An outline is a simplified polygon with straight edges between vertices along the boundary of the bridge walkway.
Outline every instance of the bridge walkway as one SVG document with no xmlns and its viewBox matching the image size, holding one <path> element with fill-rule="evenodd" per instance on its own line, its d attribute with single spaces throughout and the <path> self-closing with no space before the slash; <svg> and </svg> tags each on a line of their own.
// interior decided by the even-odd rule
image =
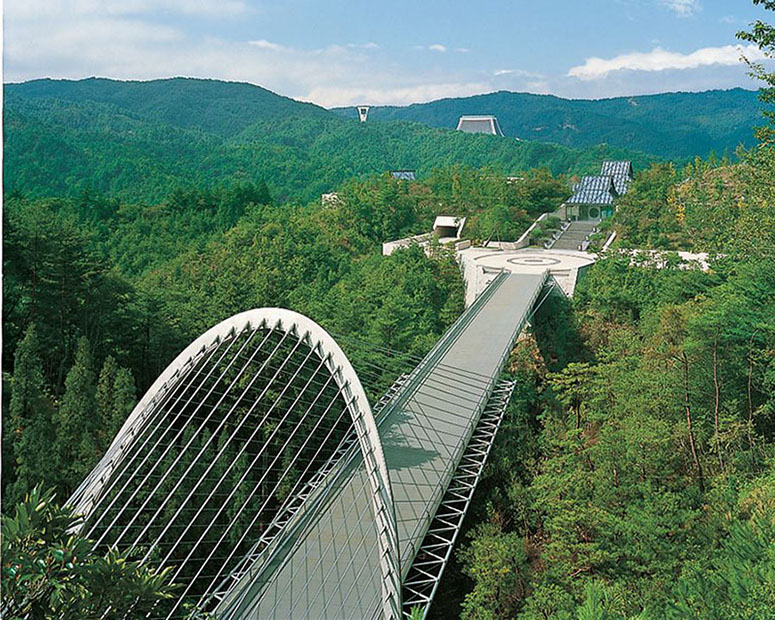
<svg viewBox="0 0 775 620">
<path fill-rule="evenodd" d="M 449 347 L 435 361 L 426 378 L 404 406 L 390 413 L 379 428 L 385 456 L 390 474 L 397 519 L 402 572 L 406 575 L 475 427 L 515 341 L 525 322 L 546 279 L 546 275 L 519 275 L 509 274 L 493 283 L 495 288 L 484 293 L 490 295 L 484 304 L 470 308 L 469 322 L 451 343 L 442 341 L 438 345 Z"/>
<path fill-rule="evenodd" d="M 525 324 L 549 274 L 503 274 L 499 275 L 448 331 L 404 383 L 400 392 L 386 408 L 379 429 L 390 476 L 396 515 L 401 578 L 405 578 L 491 394 L 516 339 Z M 228 602 L 228 618 L 381 618 L 382 584 L 374 518 L 364 462 L 356 458 L 327 489 L 326 498 L 302 530 L 292 537 L 289 550 L 258 577 L 251 570 Z"/>
</svg>

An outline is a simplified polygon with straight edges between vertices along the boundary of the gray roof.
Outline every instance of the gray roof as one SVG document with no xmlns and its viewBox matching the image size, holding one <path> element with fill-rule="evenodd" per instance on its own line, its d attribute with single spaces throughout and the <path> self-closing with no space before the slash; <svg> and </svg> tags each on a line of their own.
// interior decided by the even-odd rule
<svg viewBox="0 0 775 620">
<path fill-rule="evenodd" d="M 634 177 L 632 164 L 628 161 L 604 161 L 601 167 L 601 175 L 609 175 L 613 177 L 615 187 L 619 195 L 623 195 L 627 192 L 629 184 Z"/>
<path fill-rule="evenodd" d="M 598 176 L 584 176 L 574 187 L 574 193 L 572 197 L 566 201 L 566 204 L 595 205 L 612 205 L 615 198 L 619 196 L 615 186 L 613 177 L 609 175 L 602 175 Z"/>
<path fill-rule="evenodd" d="M 416 179 L 415 170 L 396 170 L 391 172 L 392 177 L 396 179 L 410 181 L 415 181 Z"/>
<path fill-rule="evenodd" d="M 477 116 L 461 116 L 457 126 L 457 130 L 468 133 L 481 133 L 493 135 L 504 136 L 498 122 L 497 117 L 490 115 L 479 115 Z"/>
</svg>

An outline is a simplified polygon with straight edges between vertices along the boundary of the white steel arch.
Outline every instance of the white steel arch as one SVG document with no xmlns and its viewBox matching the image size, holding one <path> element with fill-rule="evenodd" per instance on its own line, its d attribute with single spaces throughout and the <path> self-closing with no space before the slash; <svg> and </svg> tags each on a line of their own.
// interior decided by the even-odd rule
<svg viewBox="0 0 775 620">
<path fill-rule="evenodd" d="M 128 466 L 125 461 L 133 454 L 151 415 L 161 406 L 161 402 L 176 385 L 184 381 L 188 373 L 197 373 L 196 367 L 206 355 L 215 355 L 220 344 L 248 330 L 261 328 L 305 344 L 308 349 L 305 361 L 312 356 L 318 359 L 318 368 L 324 367 L 344 401 L 357 435 L 358 444 L 368 472 L 379 544 L 382 591 L 382 610 L 386 618 L 399 618 L 401 606 L 400 567 L 395 511 L 386 462 L 374 417 L 364 389 L 351 363 L 334 339 L 319 325 L 304 315 L 282 308 L 260 308 L 234 315 L 208 330 L 182 351 L 157 379 L 132 412 L 102 459 L 76 491 L 69 502 L 76 511 L 89 517 L 103 509 L 99 504 L 105 500 L 118 468 Z"/>
</svg>

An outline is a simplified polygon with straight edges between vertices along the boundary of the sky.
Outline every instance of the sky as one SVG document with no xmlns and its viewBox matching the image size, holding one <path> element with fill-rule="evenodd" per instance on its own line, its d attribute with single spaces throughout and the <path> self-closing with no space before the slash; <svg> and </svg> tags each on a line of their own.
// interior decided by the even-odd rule
<svg viewBox="0 0 775 620">
<path fill-rule="evenodd" d="M 741 59 L 741 53 L 754 62 L 765 60 L 759 50 L 738 41 L 734 34 L 758 19 L 773 23 L 775 14 L 744 0 L 397 0 L 378 2 L 332 0 L 4 0 L 3 81 L 16 82 L 45 77 L 78 79 L 92 76 L 138 80 L 183 76 L 250 82 L 294 98 L 326 106 L 404 104 L 503 90 L 554 94 L 562 97 L 591 99 L 672 91 L 696 91 L 731 87 L 758 88 Z"/>
</svg>

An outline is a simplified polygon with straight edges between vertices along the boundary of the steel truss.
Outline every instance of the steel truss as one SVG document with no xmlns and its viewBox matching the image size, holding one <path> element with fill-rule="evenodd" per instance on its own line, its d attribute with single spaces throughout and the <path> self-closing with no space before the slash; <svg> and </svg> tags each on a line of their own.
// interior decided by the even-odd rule
<svg viewBox="0 0 775 620">
<path fill-rule="evenodd" d="M 179 598 L 170 608 L 158 609 L 160 617 L 177 618 L 184 614 L 183 603 L 202 610 L 220 598 L 212 596 L 226 576 L 246 565 L 282 530 L 282 521 L 288 519 L 346 453 L 360 452 L 366 465 L 375 524 L 374 543 L 380 550 L 381 608 L 386 619 L 400 616 L 400 576 L 395 517 L 388 473 L 373 413 L 358 376 L 339 346 L 324 329 L 303 315 L 283 309 L 267 308 L 243 312 L 213 327 L 187 347 L 160 376 L 131 414 L 106 454 L 68 502 L 85 517 L 82 532 L 103 547 L 127 547 L 161 568 L 173 567 L 172 578 L 183 587 Z"/>
<path fill-rule="evenodd" d="M 354 428 L 345 436 L 334 453 L 329 459 L 302 488 L 299 492 L 289 497 L 285 504 L 264 531 L 260 538 L 242 560 L 220 584 L 210 596 L 214 600 L 220 602 L 224 600 L 231 591 L 232 587 L 241 580 L 246 573 L 261 559 L 261 555 L 272 543 L 277 537 L 282 535 L 286 527 L 297 515 L 307 500 L 326 480 L 331 473 L 357 445 L 357 435 Z M 400 389 L 407 379 L 408 374 L 403 374 L 398 377 L 373 408 L 375 418 L 379 418 L 379 414 Z"/>
<path fill-rule="evenodd" d="M 425 618 L 447 564 L 475 490 L 490 452 L 515 386 L 515 381 L 502 380 L 497 383 L 447 489 L 403 584 L 403 617 L 410 617 L 413 608 L 420 607 Z"/>
</svg>

